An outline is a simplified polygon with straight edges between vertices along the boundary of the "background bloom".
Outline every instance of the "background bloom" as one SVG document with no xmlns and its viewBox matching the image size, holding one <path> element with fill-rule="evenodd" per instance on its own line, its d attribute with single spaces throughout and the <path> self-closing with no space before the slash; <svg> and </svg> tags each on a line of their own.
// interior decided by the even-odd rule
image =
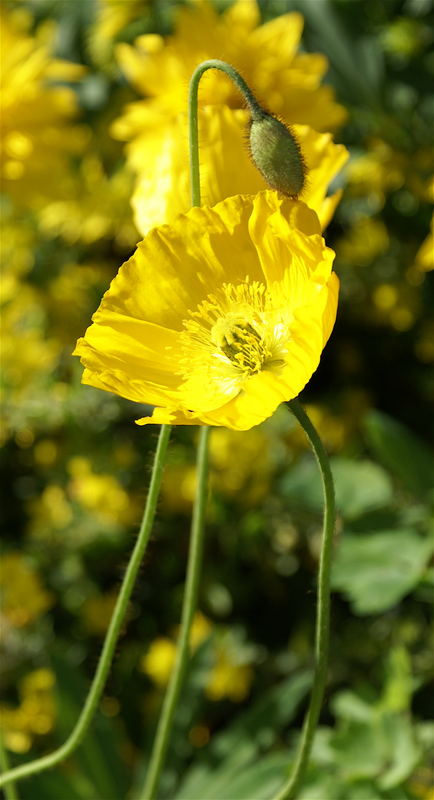
<svg viewBox="0 0 434 800">
<path fill-rule="evenodd" d="M 0 643 L 2 703 L 0 725 L 11 763 L 32 759 L 63 744 L 67 719 L 77 719 L 100 654 L 101 638 L 132 547 L 143 507 L 147 468 L 156 443 L 154 426 L 132 426 L 133 404 L 111 393 L 80 385 L 82 366 L 69 355 L 113 277 L 135 248 L 123 146 L 108 136 L 110 126 L 134 99 L 139 113 L 158 105 L 140 90 L 140 98 L 116 66 L 113 50 L 122 40 L 138 52 L 137 36 L 149 32 L 167 47 L 172 30 L 177 37 L 177 9 L 194 11 L 198 3 L 103 0 L 82 3 L 3 0 L 12 46 L 2 50 L 3 63 L 24 65 L 20 45 L 29 41 L 28 82 L 6 88 L 21 114 L 27 109 L 25 132 L 42 158 L 23 162 L 40 183 L 5 180 L 2 202 L 3 311 L 2 406 L 2 536 L 6 561 Z M 340 644 L 331 650 L 330 683 L 321 737 L 303 794 L 309 797 L 429 797 L 432 787 L 429 709 L 434 662 L 426 604 L 432 602 L 432 555 L 427 552 L 432 528 L 432 456 L 428 449 L 432 426 L 434 349 L 432 243 L 428 236 L 434 199 L 430 62 L 432 27 L 429 6 L 418 3 L 361 3 L 330 1 L 303 3 L 305 22 L 298 59 L 325 66 L 322 50 L 330 61 L 329 82 L 351 119 L 341 136 L 351 153 L 350 181 L 326 234 L 340 278 L 339 325 L 301 399 L 332 456 L 346 543 L 334 600 Z M 272 796 L 269 778 L 279 761 L 286 766 L 288 729 L 296 731 L 299 703 L 310 681 L 313 587 L 321 534 L 321 487 L 306 439 L 284 406 L 246 433 L 215 427 L 210 441 L 211 488 L 200 606 L 210 621 L 217 646 L 223 632 L 244 633 L 230 648 L 232 663 L 255 666 L 246 710 L 223 695 L 217 703 L 198 690 L 212 675 L 211 641 L 194 654 L 181 701 L 170 763 L 164 779 L 168 794 L 193 797 L 192 784 L 202 772 L 201 798 L 222 781 L 234 740 L 245 761 L 239 772 L 241 795 L 248 781 L 263 796 Z M 161 692 L 142 672 L 141 659 L 150 644 L 177 625 L 185 568 L 196 455 L 196 431 L 179 425 L 173 432 L 156 529 L 132 599 L 107 691 L 85 747 L 78 748 L 66 769 L 47 771 L 19 790 L 40 797 L 129 797 L 145 766 L 144 745 L 156 728 Z M 302 118 L 309 132 L 331 119 L 321 111 L 311 71 L 284 67 L 285 50 L 276 43 L 255 53 L 265 80 L 274 63 L 276 87 L 292 76 L 291 105 L 319 119 Z M 235 91 L 230 104 L 208 97 L 201 119 L 201 149 L 207 141 L 207 117 L 213 132 L 229 113 L 231 150 L 218 154 L 240 180 L 232 129 L 245 112 Z M 70 139 L 81 136 L 73 114 L 48 115 L 51 107 L 22 102 L 27 89 L 44 101 L 66 92 L 86 128 L 85 147 L 76 158 Z M 402 25 L 412 25 L 419 48 L 411 53 L 382 43 Z M 261 36 L 293 0 L 261 1 Z M 38 581 L 26 576 L 15 582 L 7 559 L 16 552 Z M 59 61 L 67 70 L 85 64 L 84 80 L 63 82 Z M 48 151 L 39 137 L 52 122 L 60 148 Z M 50 727 L 44 707 L 44 682 L 58 712 Z M 34 48 L 47 68 L 41 80 L 34 80 Z M 234 774 L 226 772 L 225 796 L 235 797 Z M 215 25 L 196 37 L 205 47 L 215 33 Z M 15 589 L 21 591 L 6 616 L 6 603 Z M 252 3 L 237 4 L 238 15 L 251 13 Z M 151 131 L 138 120 L 135 140 Z M 186 52 L 191 48 L 192 28 L 185 24 Z M 158 193 L 165 194 L 166 172 L 161 169 Z M 231 0 L 212 0 L 219 13 Z M 231 93 L 231 83 L 221 76 L 221 90 Z M 200 170 L 211 170 L 211 161 L 203 156 Z M 206 205 L 214 202 L 201 181 Z M 180 160 L 184 148 L 175 142 L 173 148 Z M 235 672 L 223 688 L 236 686 Z M 251 660 L 245 642 L 258 654 Z M 306 101 L 295 104 L 297 90 Z"/>
<path fill-rule="evenodd" d="M 190 189 L 187 150 L 188 133 L 186 114 L 179 114 L 171 123 L 134 139 L 128 150 L 130 164 L 137 175 L 136 186 L 131 200 L 137 227 L 143 235 L 156 225 L 173 220 L 190 207 Z M 245 140 L 249 119 L 249 112 L 243 109 L 232 109 L 226 106 L 205 106 L 200 112 L 201 192 L 204 204 L 213 205 L 228 196 L 249 193 L 254 194 L 268 188 L 266 181 L 253 163 Z M 330 133 L 319 133 L 306 125 L 293 125 L 292 129 L 298 140 L 307 169 L 307 183 L 300 198 L 317 212 L 323 228 L 329 223 L 341 195 L 341 190 L 327 198 L 328 186 L 348 159 L 348 152 L 344 146 L 335 144 Z"/>
<path fill-rule="evenodd" d="M 3 191 L 7 191 L 19 205 L 42 205 L 49 197 L 56 197 L 69 166 L 69 155 L 81 153 L 86 142 L 86 131 L 73 122 L 79 110 L 75 93 L 68 87 L 55 84 L 61 81 L 75 81 L 85 73 L 81 65 L 55 59 L 50 54 L 54 30 L 52 25 L 42 26 L 34 37 L 28 32 L 33 18 L 24 11 L 8 12 L 3 8 L 0 15 L 1 88 L 0 97 L 0 166 Z"/>
<path fill-rule="evenodd" d="M 304 20 L 299 13 L 285 14 L 261 26 L 257 0 L 238 0 L 220 16 L 206 0 L 201 0 L 178 10 L 176 32 L 165 40 L 161 36 L 145 35 L 138 38 L 133 46 L 123 43 L 116 48 L 121 69 L 145 99 L 129 105 L 111 128 L 115 137 L 129 142 L 127 149 L 128 160 L 138 178 L 132 201 L 137 227 L 143 235 L 153 226 L 170 221 L 189 208 L 188 169 L 187 88 L 194 69 L 204 59 L 218 57 L 227 61 L 240 71 L 263 106 L 289 124 L 297 124 L 296 132 L 309 172 L 308 185 L 302 199 L 317 211 L 324 225 L 330 220 L 339 197 L 336 193 L 332 202 L 324 202 L 330 182 L 346 161 L 348 151 L 341 145 L 335 145 L 330 134 L 321 136 L 317 131 L 331 131 L 346 118 L 344 109 L 336 103 L 330 87 L 320 86 L 328 61 L 318 54 L 301 54 L 297 52 Z M 226 75 L 211 69 L 203 77 L 199 86 L 202 196 L 206 204 L 212 205 L 228 196 L 260 191 L 268 187 L 251 162 L 244 139 L 249 119 L 242 96 Z"/>
<path fill-rule="evenodd" d="M 94 322 L 74 350 L 86 367 L 82 381 L 134 400 L 159 406 L 152 416 L 138 422 L 222 425 L 243 431 L 265 420 L 282 401 L 296 397 L 318 366 L 320 355 L 334 325 L 339 281 L 331 271 L 334 252 L 325 247 L 316 215 L 303 204 L 270 191 L 255 195 L 229 198 L 213 208 L 194 208 L 170 225 L 153 230 L 140 244 L 131 259 L 123 265 L 93 318 Z"/>
</svg>

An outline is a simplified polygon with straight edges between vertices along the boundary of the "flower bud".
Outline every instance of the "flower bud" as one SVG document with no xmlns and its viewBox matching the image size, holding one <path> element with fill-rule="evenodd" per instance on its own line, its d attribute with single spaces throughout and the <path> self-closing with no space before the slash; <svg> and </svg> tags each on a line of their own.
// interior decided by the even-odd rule
<svg viewBox="0 0 434 800">
<path fill-rule="evenodd" d="M 303 189 L 305 181 L 305 166 L 299 145 L 293 133 L 281 122 L 269 113 L 261 111 L 261 114 L 253 114 L 250 131 L 250 146 L 253 162 L 262 174 L 267 183 L 273 188 L 290 197 L 297 197 Z"/>
</svg>

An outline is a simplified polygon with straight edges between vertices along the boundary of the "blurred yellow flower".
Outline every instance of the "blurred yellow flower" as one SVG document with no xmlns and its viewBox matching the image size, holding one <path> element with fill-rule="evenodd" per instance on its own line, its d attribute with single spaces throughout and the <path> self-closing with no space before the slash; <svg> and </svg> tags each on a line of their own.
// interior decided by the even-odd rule
<svg viewBox="0 0 434 800">
<path fill-rule="evenodd" d="M 138 420 L 139 424 L 158 423 L 221 425 L 238 430 L 247 430 L 270 416 L 280 403 L 297 396 L 318 366 L 320 355 L 330 335 L 336 315 L 338 280 L 332 270 L 333 252 L 324 245 L 317 216 L 303 204 L 269 191 L 257 195 L 229 198 L 213 208 L 193 208 L 171 225 L 155 229 L 140 243 L 134 255 L 121 268 L 93 318 L 94 323 L 77 343 L 75 354 L 80 355 L 85 368 L 82 381 L 139 402 L 157 405 L 152 416 Z"/>
<path fill-rule="evenodd" d="M 35 462 L 39 467 L 46 468 L 52 467 L 59 455 L 59 447 L 57 443 L 50 439 L 42 439 L 36 443 L 33 449 L 33 457 Z"/>
<path fill-rule="evenodd" d="M 367 148 L 364 154 L 351 160 L 347 168 L 347 178 L 353 194 L 372 196 L 377 203 L 379 208 L 383 207 L 385 200 L 385 196 L 389 191 L 394 190 L 402 186 L 404 182 L 404 164 L 402 156 L 383 140 L 375 139 L 367 143 Z"/>
<path fill-rule="evenodd" d="M 237 645 L 235 641 L 231 641 L 230 635 L 226 634 L 221 637 L 214 649 L 214 663 L 207 677 L 205 687 L 205 694 L 210 700 L 219 701 L 226 697 L 234 702 L 242 702 L 249 693 L 254 677 L 254 671 L 250 663 L 247 663 L 244 655 Z"/>
<path fill-rule="evenodd" d="M 34 252 L 37 236 L 35 227 L 27 220 L 22 219 L 11 213 L 2 210 L 0 217 L 0 233 L 2 264 L 2 279 L 0 285 L 0 298 L 2 303 L 12 300 L 20 290 L 22 278 L 31 270 L 34 263 Z"/>
<path fill-rule="evenodd" d="M 88 318 L 93 302 L 93 298 L 101 294 L 102 287 L 106 284 L 110 272 L 105 264 L 65 263 L 60 271 L 52 279 L 46 288 L 44 299 L 44 305 L 50 320 L 50 328 L 54 331 L 57 341 L 62 343 L 70 349 L 71 343 L 76 337 L 82 328 L 84 319 Z"/>
<path fill-rule="evenodd" d="M 113 72 L 113 46 L 117 37 L 130 22 L 140 19 L 150 10 L 151 0 L 96 0 L 95 4 L 96 16 L 95 22 L 90 28 L 88 36 L 88 49 L 95 62 Z"/>
<path fill-rule="evenodd" d="M 23 10 L 8 12 L 3 6 L 0 18 L 1 79 L 0 86 L 0 170 L 3 188 L 16 202 L 25 206 L 41 206 L 48 198 L 57 196 L 65 174 L 69 172 L 69 155 L 81 152 L 87 137 L 85 130 L 72 123 L 78 109 L 75 93 L 70 88 L 49 84 L 54 81 L 76 81 L 83 73 L 82 66 L 50 57 L 51 42 L 54 32 L 51 26 L 43 25 L 34 36 L 28 33 L 33 18 Z"/>
<path fill-rule="evenodd" d="M 426 272 L 434 270 L 434 214 L 431 220 L 430 231 L 417 253 L 415 261 L 415 265 L 419 271 Z"/>
<path fill-rule="evenodd" d="M 272 466 L 271 453 L 271 441 L 261 428 L 255 428 L 241 433 L 222 428 L 218 428 L 210 439 L 210 469 L 211 481 L 216 491 L 233 498 L 246 505 L 253 506 L 264 498 L 269 490 Z"/>
<path fill-rule="evenodd" d="M 373 300 L 375 311 L 375 319 L 379 322 L 389 324 L 398 331 L 405 331 L 413 327 L 418 315 L 420 307 L 420 298 L 416 289 L 402 283 L 397 284 L 383 283 L 375 287 L 373 291 Z"/>
<path fill-rule="evenodd" d="M 387 251 L 390 241 L 387 229 L 385 225 L 381 219 L 364 216 L 360 216 L 353 224 L 346 235 L 339 240 L 339 254 L 343 261 L 356 266 L 365 266 L 369 264 L 378 256 Z"/>
<path fill-rule="evenodd" d="M 245 650 L 230 631 L 225 631 L 216 642 L 212 644 L 211 653 L 212 664 L 206 675 L 204 685 L 206 695 L 210 700 L 218 701 L 226 697 L 235 702 L 241 702 L 249 692 L 254 676 L 253 668 L 248 661 Z M 174 664 L 176 656 L 176 644 L 174 638 L 164 637 L 155 638 L 140 662 L 140 669 L 152 679 L 156 685 L 163 687 L 168 683 Z M 212 624 L 198 611 L 193 621 L 190 638 L 190 644 L 193 652 L 209 637 L 212 631 Z"/>
<path fill-rule="evenodd" d="M 258 427 L 246 431 L 240 432 L 218 427 L 211 436 L 209 451 L 211 484 L 216 492 L 247 506 L 260 502 L 268 491 L 272 467 L 270 454 L 271 446 L 270 438 Z M 196 488 L 196 466 L 188 462 L 189 455 L 181 448 L 177 450 L 172 448 L 171 455 L 176 461 L 169 460 L 165 468 L 161 492 L 163 501 L 163 508 L 169 513 L 190 513 L 194 501 Z M 238 458 L 232 457 L 235 451 Z"/>
<path fill-rule="evenodd" d="M 383 208 L 387 194 L 398 190 L 405 186 L 415 198 L 424 202 L 432 202 L 432 174 L 434 166 L 434 153 L 432 148 L 420 148 L 409 156 L 406 152 L 402 152 L 384 140 L 377 138 L 372 138 L 366 144 L 366 152 L 350 161 L 346 171 L 349 185 L 349 192 L 357 196 L 365 196 L 374 210 L 379 210 Z"/>
<path fill-rule="evenodd" d="M 117 599 L 118 595 L 117 590 L 104 593 L 96 594 L 91 596 L 86 599 L 81 609 L 82 616 L 86 627 L 90 633 L 103 636 L 106 632 L 110 622 Z"/>
<path fill-rule="evenodd" d="M 259 102 L 275 114 L 282 115 L 287 122 L 310 125 L 317 130 L 331 130 L 346 119 L 346 111 L 334 101 L 333 89 L 319 85 L 329 65 L 324 55 L 297 52 L 303 28 L 303 17 L 298 13 L 284 14 L 261 26 L 259 7 L 256 0 L 237 0 L 220 15 L 208 0 L 195 0 L 192 3 L 177 10 L 175 33 L 166 39 L 154 34 L 139 36 L 134 46 L 119 44 L 117 50 L 119 62 L 127 77 L 142 95 L 149 98 L 147 120 L 150 126 L 161 123 L 161 116 L 165 114 L 172 118 L 186 109 L 189 79 L 196 66 L 205 59 L 217 57 L 228 62 L 240 72 L 251 87 Z M 205 76 L 201 84 L 200 97 L 201 105 L 225 105 L 231 108 L 243 108 L 238 89 L 220 72 L 212 71 Z"/>
<path fill-rule="evenodd" d="M 168 463 L 165 468 L 161 491 L 163 502 L 163 508 L 170 512 L 190 512 L 195 497 L 196 485 L 196 468 L 194 465 L 182 463 Z"/>
<path fill-rule="evenodd" d="M 64 489 L 56 484 L 48 484 L 44 489 L 38 498 L 29 502 L 29 510 L 31 518 L 30 527 L 31 534 L 38 538 L 46 538 L 48 533 L 52 531 L 61 530 L 69 525 L 73 518 L 72 508 Z"/>
<path fill-rule="evenodd" d="M 415 353 L 419 361 L 429 364 L 434 363 L 434 323 L 427 319 L 421 326 L 415 345 Z"/>
<path fill-rule="evenodd" d="M 71 476 L 68 486 L 68 491 L 71 497 L 85 509 L 92 512 L 98 517 L 113 524 L 123 525 L 132 522 L 135 517 L 136 507 L 130 501 L 129 495 L 114 476 L 109 474 L 99 474 L 94 472 L 90 461 L 83 457 L 75 457 L 68 462 L 68 470 Z"/>
<path fill-rule="evenodd" d="M 138 175 L 136 186 L 132 199 L 136 225 L 141 233 L 145 234 L 154 226 L 171 221 L 190 207 L 190 197 L 187 148 L 187 123 L 185 115 L 179 115 L 169 126 L 157 129 L 147 137 L 140 136 L 128 146 L 129 162 Z M 204 205 L 212 205 L 228 196 L 239 194 L 254 194 L 268 188 L 264 178 L 252 162 L 245 140 L 249 114 L 246 110 L 207 106 L 201 111 L 200 148 L 202 196 Z M 296 134 L 308 172 L 308 180 L 301 197 L 318 214 L 323 228 L 329 223 L 340 197 L 340 191 L 327 198 L 328 185 L 347 160 L 348 154 L 344 146 L 333 144 L 331 134 L 319 133 L 304 125 L 293 125 L 292 130 Z"/>
<path fill-rule="evenodd" d="M 55 677 L 53 671 L 46 669 L 38 669 L 25 676 L 21 681 L 18 688 L 20 700 L 19 705 L 15 707 L 5 704 L 0 705 L 0 727 L 6 747 L 10 750 L 17 753 L 26 753 L 30 748 L 35 737 L 46 735 L 53 729 L 56 719 L 56 704 L 54 694 Z"/>
<path fill-rule="evenodd" d="M 157 637 L 151 644 L 148 650 L 141 660 L 140 665 L 141 670 L 146 674 L 159 686 L 165 686 L 169 679 L 175 660 L 177 647 L 174 639 L 166 637 Z M 192 624 L 190 635 L 190 647 L 194 652 L 210 634 L 212 629 L 210 622 L 200 612 L 196 612 Z"/>
<path fill-rule="evenodd" d="M 132 189 L 132 175 L 125 169 L 119 169 L 111 175 L 106 174 L 101 161 L 96 155 L 87 154 L 82 160 L 77 172 L 69 176 L 69 180 L 64 182 L 59 193 L 59 198 L 45 204 L 39 213 L 41 229 L 48 236 L 60 235 L 69 243 L 82 242 L 86 244 L 92 244 L 103 238 L 112 238 L 119 247 L 129 247 L 135 244 L 139 238 L 132 219 L 129 201 Z"/>
<path fill-rule="evenodd" d="M 176 656 L 176 644 L 173 640 L 166 637 L 157 637 L 151 644 L 147 652 L 141 660 L 140 665 L 142 671 L 146 674 L 159 686 L 166 686 L 173 668 Z"/>
<path fill-rule="evenodd" d="M 52 606 L 53 600 L 52 594 L 44 589 L 37 571 L 32 567 L 19 552 L 10 552 L 0 556 L 0 590 L 1 614 L 13 625 L 19 627 L 25 626 L 31 623 Z"/>
<path fill-rule="evenodd" d="M 38 496 L 29 501 L 28 508 L 30 517 L 29 530 L 32 538 L 80 544 L 96 538 L 101 535 L 116 534 L 119 529 L 136 522 L 139 511 L 137 500 L 129 495 L 114 475 L 94 472 L 90 459 L 76 456 L 67 462 L 67 467 L 70 477 L 65 486 L 49 483 Z"/>
<path fill-rule="evenodd" d="M 19 423 L 20 408 L 25 405 L 30 396 L 34 402 L 39 391 L 45 390 L 61 351 L 61 344 L 55 339 L 46 335 L 47 320 L 42 292 L 15 279 L 9 270 L 5 270 L 5 284 L 6 302 L 0 303 L 2 314 L 2 339 L 1 384 L 5 394 L 4 405 L 4 424 L 2 431 L 2 437 L 6 438 L 16 427 Z"/>
<path fill-rule="evenodd" d="M 325 199 L 328 185 L 347 159 L 347 149 L 333 143 L 330 134 L 319 135 L 316 131 L 329 131 L 345 119 L 345 110 L 335 103 L 332 90 L 319 84 L 327 68 L 327 60 L 319 54 L 298 54 L 297 50 L 304 21 L 299 13 L 284 14 L 261 26 L 256 0 L 238 0 L 220 16 L 207 0 L 200 0 L 178 10 L 175 34 L 166 40 L 154 34 L 139 37 L 134 46 L 120 44 L 117 49 L 120 64 L 127 77 L 147 99 L 128 106 L 123 116 L 113 124 L 113 136 L 130 143 L 127 149 L 128 159 L 137 176 L 137 183 L 132 202 L 138 229 L 143 235 L 153 226 L 170 221 L 189 208 L 187 132 L 186 112 L 188 83 L 195 67 L 206 58 L 217 57 L 227 61 L 240 71 L 261 104 L 295 128 L 309 172 L 309 179 L 302 199 L 317 211 L 324 225 L 330 220 L 339 198 L 337 192 L 330 201 Z M 206 204 L 212 205 L 228 196 L 256 192 L 267 188 L 264 180 L 251 162 L 244 141 L 249 116 L 241 96 L 227 77 L 212 69 L 200 80 L 200 129 L 203 197 Z"/>
</svg>

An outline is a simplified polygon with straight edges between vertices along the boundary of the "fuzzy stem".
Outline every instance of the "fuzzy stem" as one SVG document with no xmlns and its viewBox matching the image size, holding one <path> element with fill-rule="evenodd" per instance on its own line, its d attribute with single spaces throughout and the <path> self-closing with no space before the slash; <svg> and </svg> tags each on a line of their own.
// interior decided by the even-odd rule
<svg viewBox="0 0 434 800">
<path fill-rule="evenodd" d="M 323 444 L 315 428 L 298 400 L 294 398 L 288 405 L 306 434 L 317 460 L 322 479 L 325 506 L 324 510 L 322 543 L 319 566 L 315 644 L 315 664 L 314 679 L 309 706 L 306 714 L 295 760 L 289 779 L 273 800 L 295 800 L 297 794 L 308 764 L 311 748 L 321 709 L 327 676 L 330 618 L 330 578 L 335 520 L 335 502 L 333 478 L 328 457 Z"/>
<path fill-rule="evenodd" d="M 154 800 L 168 747 L 176 708 L 188 662 L 190 633 L 196 606 L 202 558 L 207 489 L 208 463 L 208 445 L 210 430 L 206 425 L 200 428 L 200 435 L 197 458 L 197 486 L 192 521 L 186 580 L 176 658 L 165 696 L 158 724 L 143 792 L 140 796 L 140 800 Z M 232 71 L 243 81 L 234 70 L 223 62 L 216 60 L 209 60 L 199 65 L 193 74 L 190 83 L 188 104 L 190 183 L 192 207 L 198 207 L 201 203 L 199 154 L 198 109 L 198 89 L 201 76 L 209 68 L 217 68 Z"/>
<path fill-rule="evenodd" d="M 208 457 L 208 443 L 210 428 L 204 425 L 200 430 L 200 435 L 197 459 L 197 486 L 192 521 L 186 580 L 176 658 L 165 696 L 149 765 L 145 786 L 140 796 L 141 800 L 154 800 L 169 743 L 173 721 L 189 658 L 191 627 L 196 607 L 202 560 L 207 492 Z"/>
<path fill-rule="evenodd" d="M 264 116 L 264 112 L 247 84 L 234 67 L 219 59 L 210 59 L 201 63 L 196 69 L 191 77 L 189 92 L 189 131 L 190 173 L 192 206 L 200 206 L 201 202 L 199 169 L 198 122 L 198 89 L 201 76 L 209 69 L 217 69 L 225 73 L 234 83 L 242 94 L 248 106 L 253 121 L 259 121 Z"/>
<path fill-rule="evenodd" d="M 6 772 L 9 768 L 9 760 L 8 755 L 4 741 L 3 737 L 0 734 L 0 765 L 2 772 Z M 6 785 L 4 789 L 5 800 L 19 800 L 18 792 L 14 782 L 12 781 Z"/>
<path fill-rule="evenodd" d="M 0 779 L 0 787 L 51 768 L 69 757 L 83 739 L 92 720 L 106 682 L 113 656 L 137 574 L 145 552 L 153 524 L 170 433 L 170 426 L 161 426 L 145 509 L 137 540 L 128 564 L 106 636 L 95 675 L 81 713 L 73 730 L 64 744 L 52 753 L 4 773 Z"/>
</svg>

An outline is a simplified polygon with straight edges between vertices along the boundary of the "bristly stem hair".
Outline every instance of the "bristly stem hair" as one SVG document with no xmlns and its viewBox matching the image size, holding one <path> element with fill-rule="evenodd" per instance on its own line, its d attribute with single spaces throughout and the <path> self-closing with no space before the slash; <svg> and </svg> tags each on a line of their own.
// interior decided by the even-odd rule
<svg viewBox="0 0 434 800">
<path fill-rule="evenodd" d="M 68 758 L 82 741 L 92 721 L 105 685 L 130 598 L 149 539 L 152 530 L 170 434 L 171 426 L 161 426 L 145 508 L 137 540 L 128 564 L 106 635 L 97 668 L 81 713 L 72 732 L 63 745 L 50 754 L 5 772 L 0 778 L 0 787 L 6 787 L 14 782 L 31 776 L 53 767 Z M 15 800 L 13 794 L 9 793 L 8 800 Z"/>
<path fill-rule="evenodd" d="M 197 458 L 197 482 L 191 529 L 185 588 L 175 662 L 164 698 L 150 759 L 143 791 L 139 796 L 141 800 L 154 800 L 156 795 L 168 748 L 178 701 L 187 669 L 190 652 L 190 632 L 196 608 L 202 562 L 208 477 L 208 446 L 210 431 L 209 426 L 201 426 L 200 431 Z M 200 182 L 198 119 L 198 89 L 200 78 L 205 70 L 223 62 L 208 61 L 198 66 L 191 79 L 188 106 L 191 202 L 193 207 L 201 206 Z"/>
<path fill-rule="evenodd" d="M 335 523 L 335 498 L 333 478 L 328 457 L 323 444 L 315 428 L 298 400 L 294 399 L 287 404 L 306 434 L 318 463 L 322 479 L 324 500 L 323 534 L 319 566 L 315 642 L 315 663 L 313 684 L 309 706 L 307 710 L 295 759 L 289 779 L 272 800 L 295 800 L 302 782 L 308 763 L 314 736 L 318 721 L 326 685 L 330 629 L 330 579 Z"/>
</svg>

